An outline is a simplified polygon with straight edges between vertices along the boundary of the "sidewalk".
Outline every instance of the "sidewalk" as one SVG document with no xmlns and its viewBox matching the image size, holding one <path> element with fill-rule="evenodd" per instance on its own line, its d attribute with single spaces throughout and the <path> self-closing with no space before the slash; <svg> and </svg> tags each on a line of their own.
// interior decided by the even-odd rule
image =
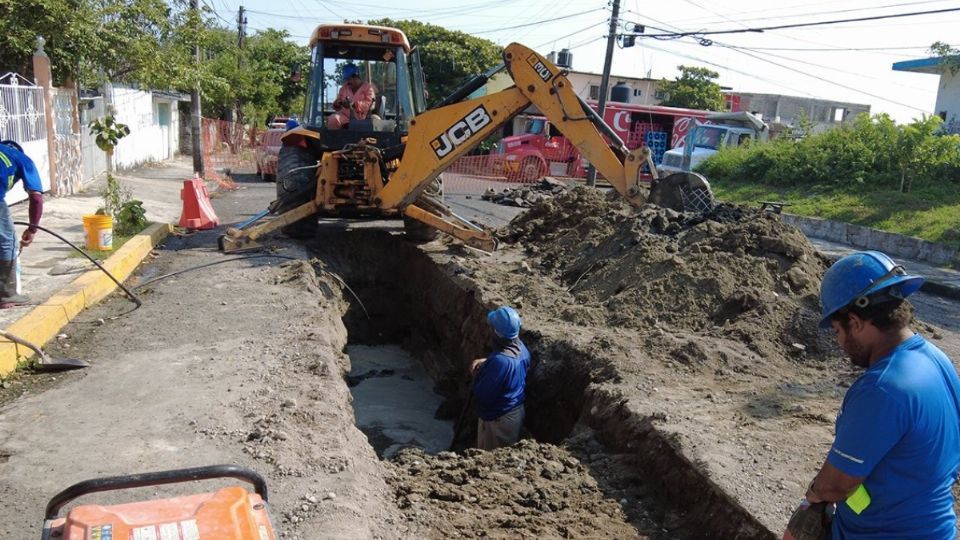
<svg viewBox="0 0 960 540">
<path fill-rule="evenodd" d="M 925 277 L 926 281 L 920 290 L 930 294 L 960 300 L 960 272 L 954 270 L 932 266 L 918 261 L 894 257 L 895 262 L 903 265 L 908 272 Z M 860 250 L 860 248 L 851 247 L 846 245 L 816 238 L 808 237 L 812 244 L 826 256 L 835 260 L 849 253 Z"/>
<path fill-rule="evenodd" d="M 21 278 L 24 293 L 31 297 L 32 304 L 0 311 L 0 328 L 5 328 L 39 304 L 48 299 L 94 265 L 81 256 L 71 256 L 74 250 L 49 234 L 39 230 L 32 245 L 21 252 Z M 175 223 L 179 218 L 181 208 L 180 191 L 183 181 L 192 177 L 192 166 L 190 160 L 181 158 L 114 174 L 133 194 L 133 198 L 142 201 L 149 221 Z M 99 190 L 106 178 L 100 178 L 80 194 L 67 197 L 45 197 L 44 212 L 39 224 L 60 234 L 80 247 L 84 248 L 83 215 L 94 213 L 101 204 Z M 28 221 L 28 207 L 26 202 L 11 207 L 14 221 Z M 17 226 L 18 237 L 24 227 Z"/>
</svg>

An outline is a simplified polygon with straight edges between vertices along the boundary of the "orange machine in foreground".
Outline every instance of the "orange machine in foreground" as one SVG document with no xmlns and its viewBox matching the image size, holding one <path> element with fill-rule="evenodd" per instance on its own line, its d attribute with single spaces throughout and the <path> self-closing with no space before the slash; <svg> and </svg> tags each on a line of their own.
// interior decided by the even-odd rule
<svg viewBox="0 0 960 540">
<path fill-rule="evenodd" d="M 277 540 L 266 510 L 267 490 L 265 480 L 255 472 L 232 464 L 88 480 L 71 486 L 53 497 L 47 505 L 42 540 Z M 74 507 L 65 518 L 58 518 L 61 509 L 76 498 L 92 493 L 230 477 L 253 485 L 254 494 L 239 486 L 227 487 L 214 492 L 159 500 L 138 502 L 107 506 L 89 505 Z"/>
</svg>

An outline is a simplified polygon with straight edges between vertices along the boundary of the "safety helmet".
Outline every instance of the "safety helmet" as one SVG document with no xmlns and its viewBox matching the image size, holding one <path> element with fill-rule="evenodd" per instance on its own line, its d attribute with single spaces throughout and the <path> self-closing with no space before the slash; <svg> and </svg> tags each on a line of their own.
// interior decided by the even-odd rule
<svg viewBox="0 0 960 540">
<path fill-rule="evenodd" d="M 516 310 L 508 306 L 504 306 L 489 312 L 487 318 L 490 325 L 498 336 L 507 339 L 513 339 L 518 337 L 521 326 L 521 319 Z"/>
<path fill-rule="evenodd" d="M 845 256 L 837 261 L 827 270 L 822 281 L 821 289 L 822 316 L 819 327 L 830 328 L 830 317 L 845 307 L 853 305 L 862 308 L 876 302 L 878 293 L 884 292 L 884 300 L 905 298 L 917 291 L 924 282 L 924 278 L 907 274 L 903 267 L 897 264 L 884 253 L 876 251 L 860 251 Z"/>
<path fill-rule="evenodd" d="M 355 75 L 359 76 L 359 72 L 358 67 L 354 64 L 345 64 L 342 70 L 343 80 L 345 81 L 349 79 Z"/>
</svg>

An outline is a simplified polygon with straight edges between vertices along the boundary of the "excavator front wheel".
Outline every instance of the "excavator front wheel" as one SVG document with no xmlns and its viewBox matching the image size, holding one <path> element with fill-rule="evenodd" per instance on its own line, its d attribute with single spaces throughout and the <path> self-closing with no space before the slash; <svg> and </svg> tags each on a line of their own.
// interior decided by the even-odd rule
<svg viewBox="0 0 960 540">
<path fill-rule="evenodd" d="M 280 214 L 308 202 L 315 196 L 317 183 L 316 174 L 316 168 L 311 168 L 319 159 L 311 149 L 295 146 L 282 146 L 278 158 L 276 181 L 277 204 L 272 209 L 275 214 Z M 314 215 L 303 219 L 281 229 L 284 234 L 292 238 L 311 238 L 315 235 L 318 228 L 318 217 Z"/>
</svg>

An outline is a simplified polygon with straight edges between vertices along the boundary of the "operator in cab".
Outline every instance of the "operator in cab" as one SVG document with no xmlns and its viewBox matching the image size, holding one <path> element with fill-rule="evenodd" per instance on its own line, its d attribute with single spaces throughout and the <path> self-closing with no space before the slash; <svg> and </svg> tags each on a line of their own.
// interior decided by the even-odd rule
<svg viewBox="0 0 960 540">
<path fill-rule="evenodd" d="M 511 307 L 505 306 L 489 312 L 487 318 L 492 331 L 491 344 L 493 351 L 487 357 L 474 360 L 470 368 L 473 379 L 473 392 L 476 399 L 479 419 L 478 424 L 477 447 L 486 451 L 515 444 L 519 439 L 525 416 L 524 408 L 526 376 L 530 366 L 531 356 L 525 345 L 519 338 L 521 319 L 518 313 Z"/>
<path fill-rule="evenodd" d="M 362 81 L 358 67 L 354 64 L 344 64 L 342 72 L 344 82 L 338 92 L 337 98 L 332 105 L 335 111 L 327 118 L 327 129 L 344 129 L 352 118 L 366 120 L 375 101 L 375 89 L 372 84 Z"/>
<path fill-rule="evenodd" d="M 924 278 L 907 274 L 904 268 L 879 251 L 861 251 L 842 257 L 827 270 L 821 285 L 822 316 L 820 327 L 834 331 L 836 340 L 855 366 L 865 370 L 847 391 L 836 421 L 835 439 L 820 470 L 807 489 L 805 503 L 791 519 L 787 532 L 797 539 L 810 537 L 805 532 L 829 527 L 830 540 L 859 540 L 907 538 L 921 540 L 955 540 L 956 518 L 952 489 L 960 467 L 960 378 L 951 360 L 938 348 L 910 328 L 914 312 L 907 297 L 919 289 Z M 816 512 L 828 514 L 833 504 L 837 507 L 831 524 Z"/>
</svg>

